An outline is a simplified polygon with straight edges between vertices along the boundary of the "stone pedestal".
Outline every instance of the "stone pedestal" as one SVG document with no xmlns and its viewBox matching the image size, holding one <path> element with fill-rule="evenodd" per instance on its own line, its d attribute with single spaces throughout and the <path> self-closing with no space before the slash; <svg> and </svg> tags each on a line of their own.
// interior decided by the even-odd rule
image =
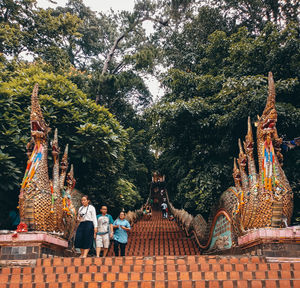
<svg viewBox="0 0 300 288">
<path fill-rule="evenodd" d="M 12 236 L 14 235 L 13 231 L 0 231 L 0 260 L 25 260 L 43 258 L 59 256 L 64 256 L 65 252 L 68 247 L 68 241 L 65 240 L 58 236 L 50 234 L 46 232 L 26 232 L 18 233 L 16 238 Z"/>
<path fill-rule="evenodd" d="M 238 245 L 240 250 L 242 254 L 253 255 L 261 255 L 271 257 L 300 257 L 300 226 L 291 226 L 293 227 L 281 228 L 262 228 L 250 231 L 245 235 L 238 238 Z"/>
</svg>

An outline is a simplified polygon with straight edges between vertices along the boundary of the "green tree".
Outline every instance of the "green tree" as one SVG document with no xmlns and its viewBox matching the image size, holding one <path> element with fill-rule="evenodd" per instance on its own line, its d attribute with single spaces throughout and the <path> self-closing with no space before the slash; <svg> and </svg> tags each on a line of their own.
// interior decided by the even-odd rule
<svg viewBox="0 0 300 288">
<path fill-rule="evenodd" d="M 0 139 L 1 155 L 1 182 L 2 192 L 10 195 L 14 199 L 3 211 L 16 206 L 22 176 L 27 160 L 25 150 L 26 144 L 30 138 L 30 102 L 31 90 L 35 83 L 39 83 L 40 88 L 39 97 L 45 119 L 51 128 L 58 128 L 59 134 L 59 142 L 61 149 L 68 143 L 70 148 L 69 159 L 74 165 L 77 182 L 76 187 L 91 197 L 95 205 L 101 204 L 104 195 L 107 202 L 112 203 L 110 208 L 116 213 L 123 201 L 116 201 L 119 193 L 124 192 L 130 199 L 126 207 L 134 208 L 136 205 L 140 205 L 140 198 L 136 196 L 138 191 L 132 183 L 121 178 L 121 172 L 125 162 L 124 153 L 129 142 L 127 133 L 112 114 L 105 108 L 96 104 L 77 88 L 75 84 L 63 76 L 52 73 L 47 65 L 30 65 L 20 67 L 14 71 L 7 77 L 6 81 L 1 83 L 0 90 L 1 98 L 0 118 L 1 132 Z M 9 185 L 3 186 L 9 181 Z M 123 191 L 127 187 L 129 191 Z M 54 136 L 50 132 L 50 137 Z"/>
<path fill-rule="evenodd" d="M 163 78 L 166 93 L 160 102 L 148 111 L 148 116 L 152 124 L 152 140 L 155 146 L 159 146 L 162 153 L 159 159 L 159 166 L 167 178 L 169 192 L 177 206 L 185 208 L 192 213 L 209 213 L 211 206 L 225 189 L 234 183 L 231 176 L 233 159 L 238 153 L 237 139 L 245 137 L 247 119 L 250 115 L 253 123 L 256 119 L 256 115 L 260 115 L 265 105 L 267 90 L 266 76 L 268 71 L 273 71 L 276 80 L 278 120 L 277 127 L 280 135 L 287 139 L 293 139 L 299 130 L 299 87 L 299 32 L 297 25 L 291 23 L 281 30 L 270 22 L 259 35 L 253 35 L 245 28 L 240 28 L 234 33 L 228 34 L 224 31 L 216 31 L 207 36 L 207 40 L 197 42 L 187 53 L 193 52 L 197 60 L 189 62 L 187 66 L 176 53 L 180 46 L 175 43 L 173 58 L 166 57 L 165 61 L 175 68 L 169 69 Z M 285 169 L 296 196 L 296 204 L 299 198 L 298 162 L 289 157 L 297 155 L 298 150 L 285 154 L 286 162 Z M 189 30 L 187 26 L 181 33 L 186 36 Z M 172 53 L 172 42 L 168 48 Z"/>
<path fill-rule="evenodd" d="M 291 22 L 300 22 L 299 13 L 300 5 L 299 1 L 295 0 L 286 1 L 274 0 L 264 0 L 266 1 L 258 0 L 223 0 L 221 1 L 213 1 L 212 3 L 221 9 L 225 13 L 230 13 L 235 21 L 237 26 L 245 26 L 252 31 L 256 32 L 264 29 L 265 25 L 269 22 L 279 25 L 284 26 Z"/>
<path fill-rule="evenodd" d="M 153 141 L 160 147 L 163 152 L 159 159 L 159 168 L 166 174 L 169 192 L 177 205 L 186 209 L 192 213 L 200 213 L 205 214 L 209 213 L 211 205 L 218 199 L 221 193 L 233 184 L 232 173 L 233 158 L 238 154 L 237 138 L 243 139 L 247 131 L 247 118 L 249 114 L 254 122 L 257 115 L 261 114 L 265 104 L 267 92 L 266 78 L 261 76 L 246 76 L 239 78 L 230 78 L 221 85 L 221 89 L 210 96 L 202 97 L 198 95 L 184 100 L 179 99 L 164 103 L 157 104 L 149 113 L 149 117 L 152 121 L 152 129 Z M 277 95 L 278 122 L 277 127 L 280 134 L 288 132 L 290 138 L 295 137 L 300 124 L 300 112 L 299 108 L 285 102 L 285 97 L 299 89 L 299 81 L 294 79 L 277 81 Z M 201 83 L 205 77 L 195 76 L 193 85 L 203 92 L 206 86 L 206 95 L 211 94 L 211 87 L 205 83 Z M 178 91 L 184 79 L 172 82 L 172 91 Z M 291 183 L 297 182 L 295 175 L 297 169 L 293 166 L 293 172 L 290 176 L 286 170 Z M 180 76 L 190 80 L 190 73 L 181 73 Z M 294 191 L 298 186 L 292 184 Z M 215 82 L 220 81 L 216 76 Z"/>
</svg>

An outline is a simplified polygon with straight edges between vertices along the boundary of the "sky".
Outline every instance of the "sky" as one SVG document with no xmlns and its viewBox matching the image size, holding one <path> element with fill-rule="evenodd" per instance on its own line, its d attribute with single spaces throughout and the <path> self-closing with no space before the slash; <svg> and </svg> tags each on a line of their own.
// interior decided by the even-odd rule
<svg viewBox="0 0 300 288">
<path fill-rule="evenodd" d="M 134 0 L 83 0 L 84 4 L 89 7 L 93 10 L 99 12 L 106 12 L 113 8 L 114 11 L 121 10 L 126 10 L 131 11 L 134 6 Z M 153 101 L 157 100 L 163 95 L 164 91 L 160 86 L 159 81 L 153 76 L 149 75 L 145 81 L 150 91 L 153 96 Z M 64 6 L 69 0 L 54 0 L 58 5 L 53 4 L 47 0 L 37 0 L 37 6 L 45 9 L 49 7 L 54 8 L 57 6 Z M 147 30 L 147 27 L 144 28 Z"/>
<path fill-rule="evenodd" d="M 109 11 L 111 7 L 114 10 L 127 10 L 129 11 L 133 9 L 134 4 L 134 0 L 83 0 L 83 1 L 85 5 L 90 7 L 92 10 L 104 12 Z M 56 5 L 51 4 L 49 1 L 45 0 L 38 0 L 37 2 L 39 7 L 45 8 L 50 7 L 55 7 Z M 69 1 L 65 0 L 52 0 L 56 2 L 57 2 L 58 6 L 65 6 L 65 4 Z"/>
</svg>

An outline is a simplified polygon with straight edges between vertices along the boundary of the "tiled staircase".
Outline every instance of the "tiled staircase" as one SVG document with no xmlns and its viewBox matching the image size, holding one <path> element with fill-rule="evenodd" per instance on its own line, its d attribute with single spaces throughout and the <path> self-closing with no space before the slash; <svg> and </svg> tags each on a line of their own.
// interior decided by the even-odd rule
<svg viewBox="0 0 300 288">
<path fill-rule="evenodd" d="M 138 221 L 133 227 L 130 233 L 125 257 L 113 257 L 113 250 L 109 250 L 109 257 L 103 258 L 90 257 L 86 258 L 54 258 L 38 259 L 35 264 L 30 267 L 2 267 L 0 275 L 0 288 L 24 288 L 28 287 L 39 288 L 91 288 L 96 287 L 105 288 L 194 288 L 198 287 L 209 288 L 300 288 L 300 259 L 282 258 L 275 258 L 236 256 L 201 256 L 199 251 L 194 241 L 186 236 L 184 232 L 180 229 L 176 222 L 163 219 L 159 211 L 153 211 L 152 219 Z"/>
<path fill-rule="evenodd" d="M 257 288 L 270 287 L 279 288 L 300 287 L 300 262 L 291 261 L 280 263 L 267 263 L 264 257 L 242 257 L 196 256 L 154 256 L 150 257 L 136 256 L 97 258 L 57 258 L 39 259 L 34 267 L 12 268 L 8 267 L 2 268 L 0 276 L 0 288 L 26 287 L 45 288 L 55 287 L 60 288 L 95 287 L 120 288 L 147 287 L 152 288 L 179 287 L 200 287 L 207 288 L 211 287 L 228 288 Z"/>
<path fill-rule="evenodd" d="M 149 256 L 178 255 L 176 256 L 185 255 L 194 255 L 200 253 L 195 241 L 187 237 L 183 230 L 179 227 L 175 221 L 171 221 L 164 219 L 159 211 L 152 211 L 152 218 L 149 220 L 142 219 L 135 224 L 130 232 L 128 243 L 126 247 L 126 255 L 133 256 Z M 113 254 L 113 249 L 110 249 L 109 254 L 111 257 Z"/>
</svg>

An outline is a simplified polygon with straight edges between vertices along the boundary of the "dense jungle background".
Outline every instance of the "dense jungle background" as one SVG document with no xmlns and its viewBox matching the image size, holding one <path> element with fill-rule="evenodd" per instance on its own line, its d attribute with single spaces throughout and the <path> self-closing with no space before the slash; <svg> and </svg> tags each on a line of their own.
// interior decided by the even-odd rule
<svg viewBox="0 0 300 288">
<path fill-rule="evenodd" d="M 285 141 L 300 137 L 300 2 L 296 0 L 224 0 L 220 1 L 188 0 L 136 0 L 133 12 L 124 11 L 105 13 L 96 13 L 86 6 L 82 0 L 70 0 L 66 6 L 46 10 L 38 7 L 35 0 L 1 0 L 0 5 L 0 183 L 1 199 L 0 204 L 1 218 L 0 229 L 9 227 L 8 211 L 16 209 L 20 185 L 27 162 L 26 145 L 30 138 L 30 97 L 35 82 L 40 84 L 39 96 L 45 119 L 52 129 L 50 138 L 58 127 L 60 151 L 69 143 L 69 162 L 75 165 L 76 188 L 83 193 L 89 195 L 96 206 L 105 203 L 114 217 L 122 207 L 126 210 L 138 208 L 148 196 L 152 173 L 157 170 L 166 175 L 168 192 L 175 206 L 183 208 L 194 215 L 202 213 L 205 217 L 222 192 L 233 184 L 232 174 L 233 160 L 238 154 L 238 138 L 244 139 L 247 129 L 247 116 L 251 116 L 253 124 L 264 108 L 267 95 L 267 73 L 272 70 L 276 83 L 278 120 L 277 125 L 278 133 Z M 295 195 L 295 208 L 293 223 L 299 223 L 300 163 L 300 147 L 284 152 L 284 168 Z M 146 81 L 148 75 L 153 75 L 159 79 L 165 92 L 161 98 L 154 102 Z M 143 26 L 145 22 L 153 24 L 153 31 L 147 32 Z M 52 160 L 49 152 L 50 174 Z"/>
</svg>

